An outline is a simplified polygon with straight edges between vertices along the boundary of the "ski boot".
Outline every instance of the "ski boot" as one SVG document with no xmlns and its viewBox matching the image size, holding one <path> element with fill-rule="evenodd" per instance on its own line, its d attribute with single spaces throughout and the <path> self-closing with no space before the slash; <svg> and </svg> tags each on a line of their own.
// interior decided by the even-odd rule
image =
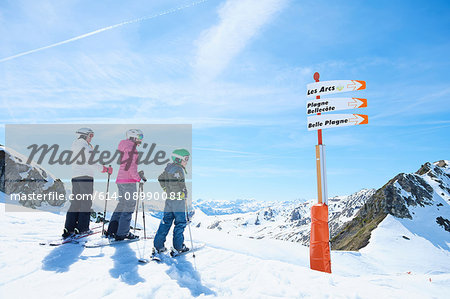
<svg viewBox="0 0 450 299">
<path fill-rule="evenodd" d="M 74 233 L 73 232 L 69 232 L 67 228 L 64 228 L 62 236 L 63 239 L 66 239 L 74 235 Z"/>
<path fill-rule="evenodd" d="M 174 257 L 181 254 L 189 251 L 190 249 L 184 244 L 183 244 L 181 249 L 174 249 L 173 247 L 170 253 L 171 256 Z"/>
<path fill-rule="evenodd" d="M 105 229 L 104 231 L 103 229 L 103 235 L 107 238 L 115 238 L 115 233 L 111 232 L 107 232 L 109 231 Z"/>
<path fill-rule="evenodd" d="M 165 247 L 163 247 L 160 249 L 153 248 L 152 251 L 152 253 L 155 254 L 165 253 L 167 250 L 167 248 Z"/>
<path fill-rule="evenodd" d="M 160 249 L 152 248 L 152 253 L 150 257 L 150 259 L 154 261 L 159 262 L 161 261 L 162 255 L 168 250 L 164 247 Z"/>
<path fill-rule="evenodd" d="M 139 239 L 139 236 L 135 235 L 130 232 L 128 234 L 124 236 L 120 236 L 116 235 L 115 238 L 116 241 L 121 241 L 125 239 Z"/>
<path fill-rule="evenodd" d="M 78 235 L 88 235 L 93 234 L 93 230 L 88 229 L 88 230 L 81 232 L 78 233 Z M 78 232 L 78 229 L 77 230 Z"/>
</svg>

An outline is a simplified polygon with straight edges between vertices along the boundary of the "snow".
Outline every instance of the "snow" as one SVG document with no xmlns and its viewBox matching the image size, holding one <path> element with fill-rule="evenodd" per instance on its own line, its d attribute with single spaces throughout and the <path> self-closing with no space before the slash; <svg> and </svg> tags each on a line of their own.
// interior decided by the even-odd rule
<svg viewBox="0 0 450 299">
<path fill-rule="evenodd" d="M 413 219 L 399 219 L 398 221 L 412 233 L 416 235 L 421 236 L 436 246 L 450 251 L 450 233 L 446 231 L 436 223 L 436 218 L 440 216 L 449 217 L 450 213 L 450 207 L 443 198 L 434 193 L 433 196 L 433 205 L 421 207 L 420 206 L 408 207 L 412 215 Z M 437 206 L 438 204 L 442 204 L 441 206 Z"/>
<path fill-rule="evenodd" d="M 29 170 L 19 173 L 19 174 L 22 180 L 26 179 L 27 178 L 29 173 L 32 168 L 31 167 L 27 169 Z"/>
<path fill-rule="evenodd" d="M 389 214 L 372 234 L 370 243 L 367 247 L 363 248 L 360 252 L 367 255 L 384 262 L 380 264 L 380 271 L 386 272 L 388 271 L 392 272 L 398 270 L 402 272 L 410 271 L 414 273 L 450 273 L 450 252 L 436 246 L 422 235 L 415 233 L 407 227 L 413 225 L 403 225 L 407 222 L 413 222 L 408 219 L 397 219 Z M 418 227 L 421 223 L 416 224 Z M 407 237 L 408 239 L 403 238 L 403 236 Z"/>
<path fill-rule="evenodd" d="M 443 161 L 445 164 L 445 166 L 440 168 L 447 174 L 450 175 L 450 161 L 448 160 L 440 160 Z M 438 165 L 440 161 L 438 161 L 434 163 L 432 164 L 436 166 Z"/>
<path fill-rule="evenodd" d="M 413 197 L 411 193 L 404 190 L 398 182 L 399 181 L 395 181 L 394 186 L 399 192 L 400 193 L 398 194 L 404 198 L 411 198 Z"/>
<path fill-rule="evenodd" d="M 370 244 L 359 252 L 332 252 L 332 275 L 309 270 L 309 248 L 296 243 L 267 239 L 258 240 L 235 236 L 220 231 L 195 228 L 191 231 L 196 241 L 206 243 L 205 247 L 198 251 L 194 260 L 191 254 L 159 264 L 151 263 L 144 265 L 138 263 L 137 258 L 149 256 L 152 245 L 151 240 L 100 248 L 87 248 L 74 244 L 52 247 L 37 245 L 41 241 L 54 238 L 60 234 L 64 221 L 64 216 L 46 212 L 5 212 L 5 204 L 0 203 L 0 298 L 58 298 L 63 296 L 70 298 L 211 298 L 215 297 L 238 298 L 385 298 L 445 298 L 450 291 L 450 254 L 448 250 L 438 247 L 422 235 L 418 235 L 400 220 L 389 215 L 372 234 Z M 148 215 L 147 226 L 150 230 L 156 229 L 159 220 Z"/>
<path fill-rule="evenodd" d="M 0 203 L 5 203 L 7 195 L 4 193 L 0 191 Z"/>
</svg>

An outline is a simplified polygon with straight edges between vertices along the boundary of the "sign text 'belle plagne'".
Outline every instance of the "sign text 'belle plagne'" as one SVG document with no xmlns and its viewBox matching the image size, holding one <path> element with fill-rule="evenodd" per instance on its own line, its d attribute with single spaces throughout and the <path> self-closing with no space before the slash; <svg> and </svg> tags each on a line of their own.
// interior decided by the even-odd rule
<svg viewBox="0 0 450 299">
<path fill-rule="evenodd" d="M 368 116 L 359 114 L 326 114 L 324 115 L 316 115 L 308 117 L 308 131 L 314 130 L 330 128 L 337 127 L 357 125 L 368 124 Z"/>
</svg>

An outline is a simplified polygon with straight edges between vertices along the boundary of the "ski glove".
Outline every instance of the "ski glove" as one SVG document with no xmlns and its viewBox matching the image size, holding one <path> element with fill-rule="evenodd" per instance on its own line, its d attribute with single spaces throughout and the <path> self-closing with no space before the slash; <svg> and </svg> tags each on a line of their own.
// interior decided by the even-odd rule
<svg viewBox="0 0 450 299">
<path fill-rule="evenodd" d="M 142 170 L 138 172 L 138 173 L 140 177 L 143 182 L 146 182 L 147 180 L 144 174 L 144 171 Z"/>
<path fill-rule="evenodd" d="M 102 174 L 103 173 L 105 173 L 112 174 L 113 170 L 113 169 L 114 168 L 110 167 L 103 166 Z"/>
</svg>

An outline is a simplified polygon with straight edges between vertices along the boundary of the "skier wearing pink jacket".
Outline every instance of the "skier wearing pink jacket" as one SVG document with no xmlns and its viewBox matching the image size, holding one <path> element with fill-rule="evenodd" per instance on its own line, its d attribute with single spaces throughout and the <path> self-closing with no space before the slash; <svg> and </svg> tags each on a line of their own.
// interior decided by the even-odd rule
<svg viewBox="0 0 450 299">
<path fill-rule="evenodd" d="M 138 173 L 137 169 L 137 165 L 138 153 L 136 148 L 137 146 L 136 142 L 130 139 L 124 139 L 119 144 L 118 149 L 122 154 L 120 167 L 116 181 L 117 184 L 134 183 L 139 182 L 141 179 Z"/>
<path fill-rule="evenodd" d="M 135 129 L 127 130 L 126 136 L 127 138 L 119 143 L 118 149 L 121 153 L 121 162 L 120 167 L 116 181 L 119 193 L 119 202 L 111 218 L 107 232 L 104 233 L 109 237 L 114 237 L 116 241 L 127 239 L 133 239 L 140 238 L 130 232 L 130 224 L 133 212 L 135 208 L 137 188 L 136 183 L 141 181 L 140 173 L 138 173 L 137 166 L 138 153 L 137 148 L 141 143 L 143 138 L 143 134 L 141 130 Z"/>
</svg>

